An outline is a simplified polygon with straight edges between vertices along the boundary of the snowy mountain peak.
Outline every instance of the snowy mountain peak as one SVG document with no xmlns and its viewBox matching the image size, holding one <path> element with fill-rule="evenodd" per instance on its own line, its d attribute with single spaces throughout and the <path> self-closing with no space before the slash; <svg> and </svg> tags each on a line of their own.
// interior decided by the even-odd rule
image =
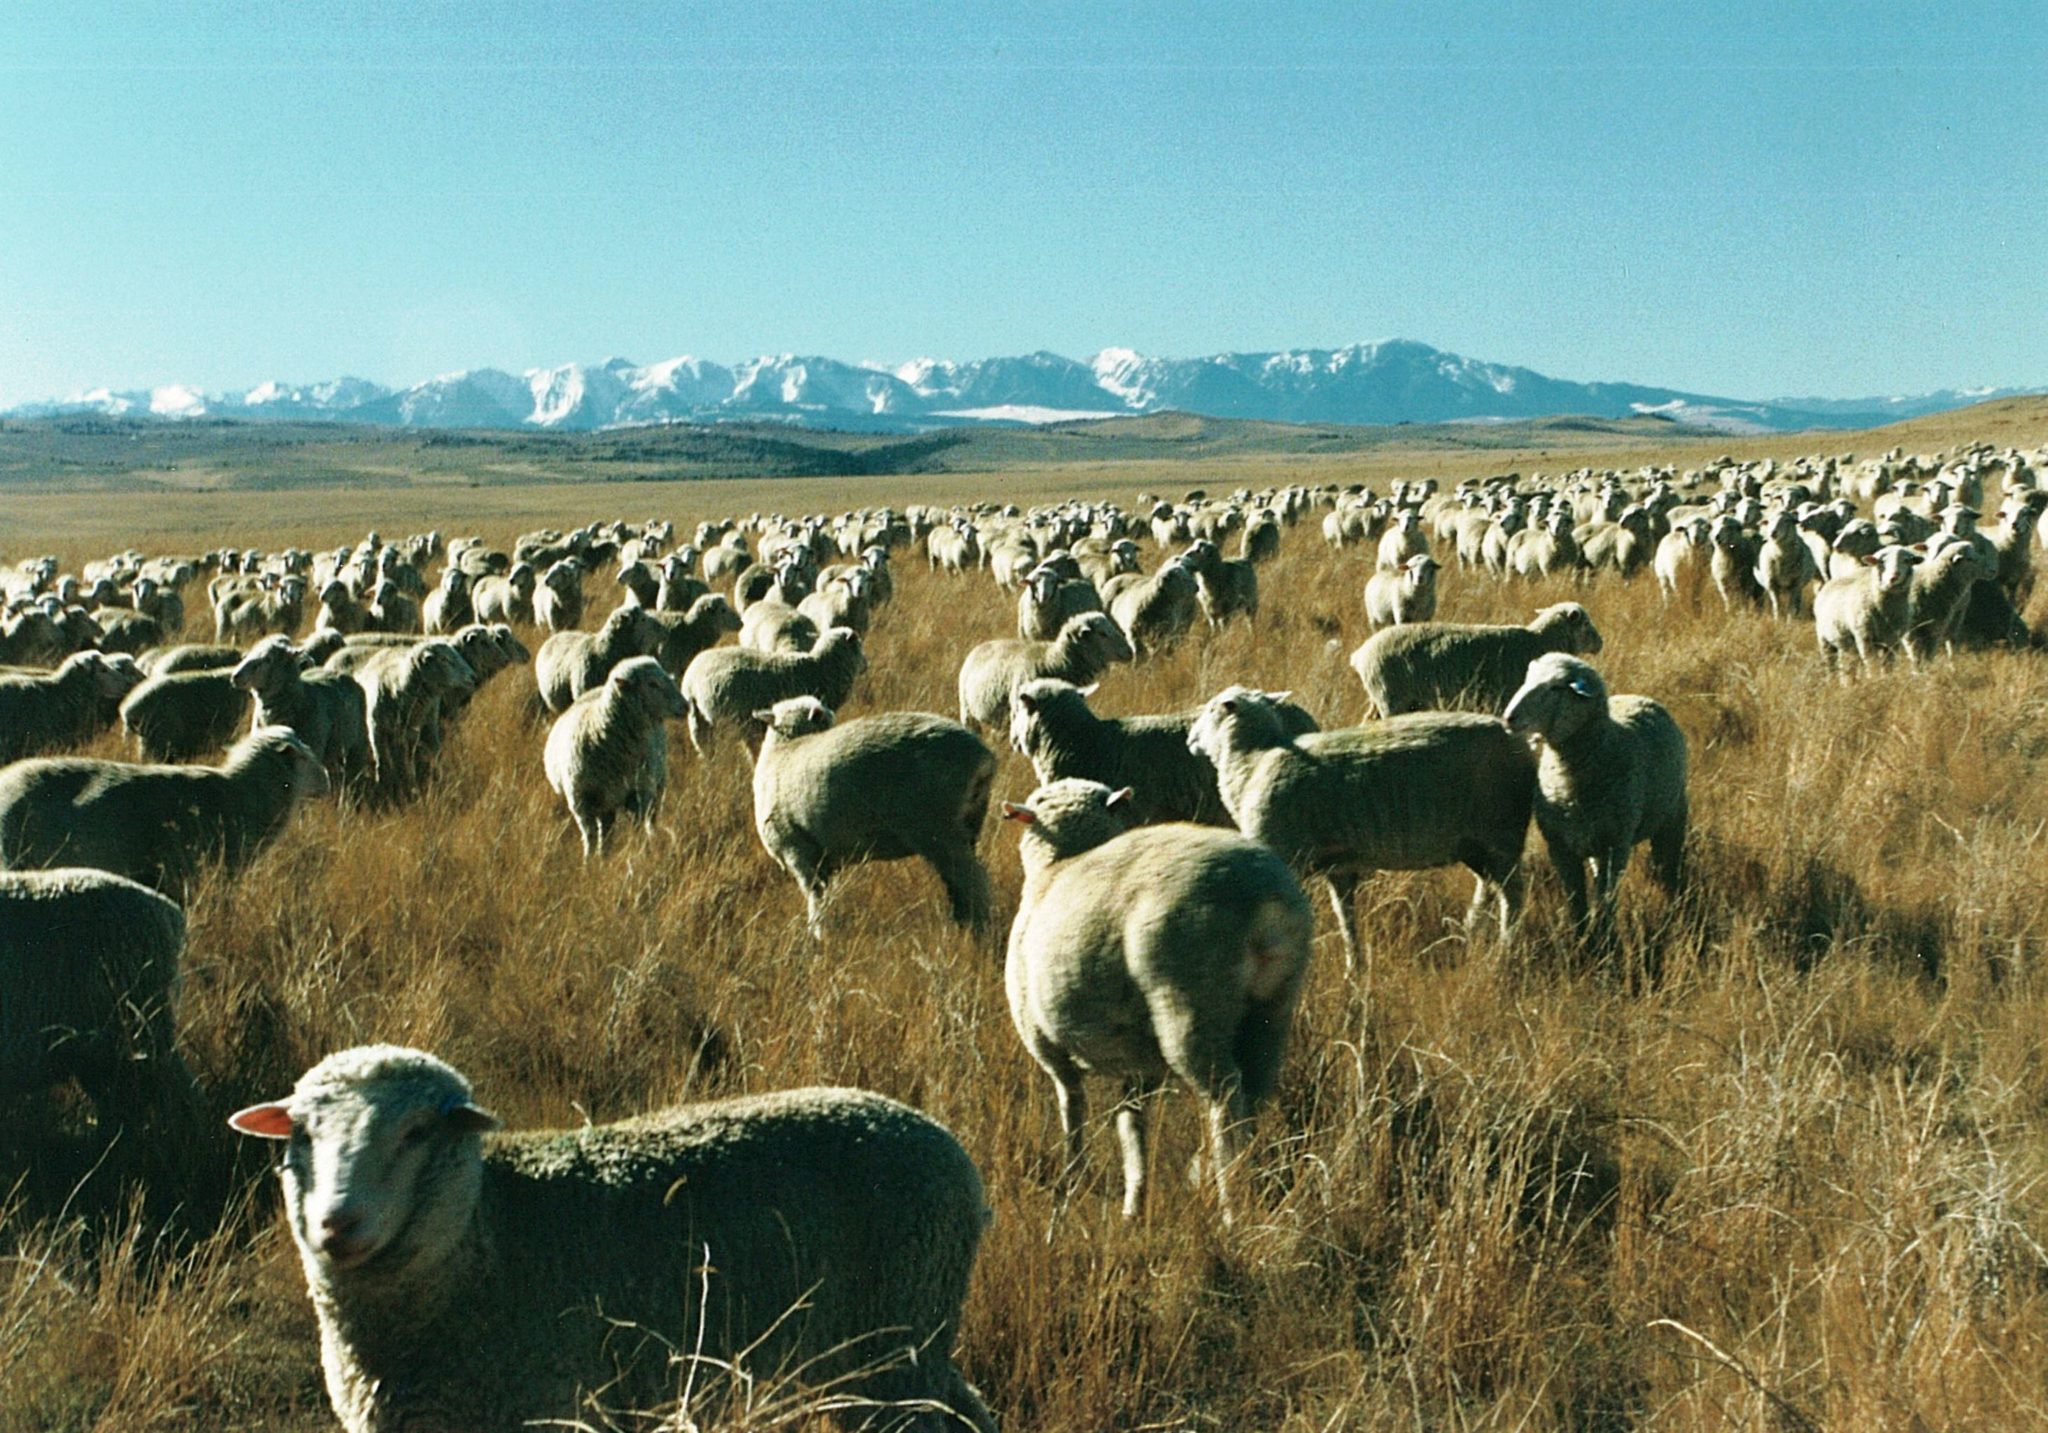
<svg viewBox="0 0 2048 1433">
<path fill-rule="evenodd" d="M 1652 413 L 1731 431 L 1872 426 L 2022 390 L 1964 389 L 1908 398 L 1733 400 L 1623 383 L 1578 383 L 1445 352 L 1414 340 L 1390 339 L 1341 346 L 1170 359 L 1110 346 L 1081 361 L 1044 351 L 957 362 L 928 356 L 893 364 L 787 353 L 757 356 L 728 367 L 686 354 L 642 366 L 617 355 L 593 365 L 567 363 L 511 373 L 489 368 L 446 373 L 398 391 L 349 377 L 303 385 L 269 380 L 237 392 L 210 394 L 180 383 L 127 391 L 98 387 L 53 402 L 25 405 L 0 416 L 38 417 L 64 414 L 357 422 L 432 428 L 534 428 L 581 430 L 636 424 L 742 419 L 885 431 L 915 431 L 964 422 L 1041 423 L 1175 409 L 1211 416 L 1300 423 L 1369 424 L 1519 419 L 1572 414 L 1617 418 Z"/>
</svg>

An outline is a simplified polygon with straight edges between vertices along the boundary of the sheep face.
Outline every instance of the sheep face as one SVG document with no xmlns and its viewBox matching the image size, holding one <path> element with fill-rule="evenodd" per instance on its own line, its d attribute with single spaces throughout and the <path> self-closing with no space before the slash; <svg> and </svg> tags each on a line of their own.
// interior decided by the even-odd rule
<svg viewBox="0 0 2048 1433">
<path fill-rule="evenodd" d="M 1235 685 L 1209 699 L 1191 725 L 1186 743 L 1191 751 L 1219 764 L 1229 752 L 1280 745 L 1287 739 L 1274 704 L 1292 693 L 1269 693 Z"/>
<path fill-rule="evenodd" d="M 392 1047 L 365 1047 L 328 1057 L 305 1074 L 285 1100 L 247 1107 L 230 1117 L 229 1125 L 243 1134 L 287 1142 L 280 1168 L 290 1222 L 311 1279 L 325 1282 L 337 1274 L 381 1272 L 452 1244 L 475 1204 L 481 1179 L 479 1136 L 499 1122 L 472 1102 L 468 1084 L 455 1070 L 426 1053 Z"/>
<path fill-rule="evenodd" d="M 654 657 L 643 656 L 629 659 L 617 665 L 607 678 L 607 684 L 624 700 L 655 722 L 667 719 L 679 719 L 687 713 L 685 703 L 677 683 Z"/>
<path fill-rule="evenodd" d="M 1546 634 L 1562 634 L 1565 639 L 1560 650 L 1582 655 L 1598 654 L 1602 649 L 1603 640 L 1586 608 L 1581 603 L 1559 603 L 1542 610 L 1531 624 L 1532 629 Z"/>
<path fill-rule="evenodd" d="M 230 682 L 234 687 L 251 693 L 274 690 L 287 675 L 299 671 L 304 664 L 303 656 L 294 646 L 290 638 L 280 635 L 274 635 L 261 641 L 230 673 Z"/>
<path fill-rule="evenodd" d="M 1531 662 L 1524 683 L 1505 709 L 1504 719 L 1510 730 L 1522 736 L 1536 736 L 1552 746 L 1566 743 L 1589 723 L 1606 714 L 1607 691 L 1595 668 L 1568 654 L 1552 653 Z"/>
<path fill-rule="evenodd" d="M 793 739 L 829 729 L 837 718 L 835 712 L 816 697 L 800 696 L 775 703 L 772 707 L 755 711 L 752 716 L 780 739 Z"/>
<path fill-rule="evenodd" d="M 1116 791 L 1101 782 L 1071 777 L 1041 786 L 1023 803 L 1001 803 L 1002 819 L 1018 823 L 1023 829 L 1021 839 L 1027 864 L 1068 858 L 1103 844 L 1130 829 L 1133 791 L 1129 786 Z"/>
</svg>

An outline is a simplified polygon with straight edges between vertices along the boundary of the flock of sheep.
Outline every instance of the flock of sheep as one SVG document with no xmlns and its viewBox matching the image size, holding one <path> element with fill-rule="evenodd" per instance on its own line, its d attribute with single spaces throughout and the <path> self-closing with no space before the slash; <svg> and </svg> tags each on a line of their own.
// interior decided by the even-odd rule
<svg viewBox="0 0 2048 1433">
<path fill-rule="evenodd" d="M 1145 1096 L 1170 1081 L 1192 1089 L 1210 1114 L 1204 1167 L 1225 1221 L 1249 1118 L 1277 1081 L 1314 934 L 1303 879 L 1326 886 L 1348 965 L 1362 962 L 1353 899 L 1370 872 L 1464 866 L 1476 880 L 1470 919 L 1515 940 L 1532 817 L 1585 945 L 1611 950 L 1618 880 L 1638 844 L 1667 891 L 1681 883 L 1688 820 L 1687 739 L 1663 705 L 1606 689 L 1593 613 L 1569 601 L 1504 627 L 1434 622 L 1436 583 L 1446 565 L 1502 580 L 1604 568 L 1812 620 L 1827 655 L 1923 662 L 1961 643 L 2023 643 L 2034 546 L 2048 547 L 2048 455 L 1975 449 L 1928 458 L 1828 459 L 1397 485 L 1389 495 L 1329 486 L 1020 510 L 995 504 L 705 522 L 683 544 L 666 522 L 529 533 L 507 551 L 432 534 L 314 553 L 120 554 L 70 575 L 44 557 L 0 568 L 0 1097 L 76 1079 L 109 1127 L 139 1126 L 192 1093 L 172 1021 L 186 900 L 204 868 L 241 869 L 276 838 L 305 799 L 381 806 L 417 796 L 481 684 L 531 662 L 537 762 L 594 861 L 623 819 L 653 831 L 668 780 L 671 722 L 707 762 L 750 751 L 759 841 L 804 893 L 812 937 L 830 941 L 830 883 L 857 863 L 918 857 L 938 874 L 954 921 L 991 940 L 997 915 L 980 849 L 998 765 L 985 737 L 1007 738 L 1041 783 L 1000 815 L 1018 826 L 1025 885 L 1007 934 L 1006 989 L 1018 1036 L 1055 1086 L 1071 1175 L 1081 1157 L 1086 1075 L 1114 1080 L 1127 1216 L 1145 1202 Z M 347 1428 L 506 1427 L 568 1412 L 594 1386 L 630 1407 L 673 1396 L 672 1347 L 741 1353 L 856 1388 L 876 1427 L 996 1426 L 949 1356 L 987 1204 L 974 1164 L 950 1133 L 917 1111 L 861 1090 L 817 1089 L 688 1106 L 578 1132 L 501 1135 L 459 1072 L 424 1052 L 369 1045 L 328 1056 L 285 1097 L 235 1114 L 241 1133 L 282 1141 L 286 1206 L 319 1318 L 330 1399 Z M 1192 711 L 1117 718 L 1092 710 L 1093 684 L 1120 664 L 1152 660 L 1204 626 L 1258 620 L 1259 568 L 1308 517 L 1330 545 L 1373 553 L 1362 599 L 1374 633 L 1352 656 L 1368 719 L 1328 730 L 1287 694 L 1231 684 Z M 883 711 L 842 720 L 907 554 L 953 581 L 992 581 L 1016 593 L 1017 629 L 961 651 L 957 716 Z M 136 743 L 136 763 L 65 755 L 117 723 Z M 184 604 L 204 595 L 215 641 L 183 643 Z M 620 600 L 587 626 L 586 601 L 610 588 Z M 1976 526 L 1988 489 L 2001 496 L 1996 525 Z"/>
</svg>

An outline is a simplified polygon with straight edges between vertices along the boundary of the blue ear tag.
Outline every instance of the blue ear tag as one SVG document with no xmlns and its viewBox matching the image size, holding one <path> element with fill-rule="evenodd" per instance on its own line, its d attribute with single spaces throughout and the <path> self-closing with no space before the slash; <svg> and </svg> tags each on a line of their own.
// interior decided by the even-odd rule
<svg viewBox="0 0 2048 1433">
<path fill-rule="evenodd" d="M 1571 690 L 1582 697 L 1591 697 L 1595 693 L 1592 684 L 1583 677 L 1575 677 L 1569 684 Z"/>
</svg>

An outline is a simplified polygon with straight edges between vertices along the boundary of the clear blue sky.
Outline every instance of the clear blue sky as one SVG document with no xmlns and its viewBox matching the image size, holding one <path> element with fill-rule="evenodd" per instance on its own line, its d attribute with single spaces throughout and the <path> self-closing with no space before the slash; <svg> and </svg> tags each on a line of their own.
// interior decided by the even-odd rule
<svg viewBox="0 0 2048 1433">
<path fill-rule="evenodd" d="M 2048 384 L 2048 4 L 1404 5 L 539 4 L 265 5 L 20 3 L 0 12 L 0 405 L 82 389 L 182 381 L 209 388 L 350 374 L 403 383 L 453 368 L 793 351 L 886 361 L 1123 346 L 1173 356 L 1405 337 L 1574 379 L 1626 379 L 1734 396 L 1870 395 L 1954 386 Z"/>
</svg>

